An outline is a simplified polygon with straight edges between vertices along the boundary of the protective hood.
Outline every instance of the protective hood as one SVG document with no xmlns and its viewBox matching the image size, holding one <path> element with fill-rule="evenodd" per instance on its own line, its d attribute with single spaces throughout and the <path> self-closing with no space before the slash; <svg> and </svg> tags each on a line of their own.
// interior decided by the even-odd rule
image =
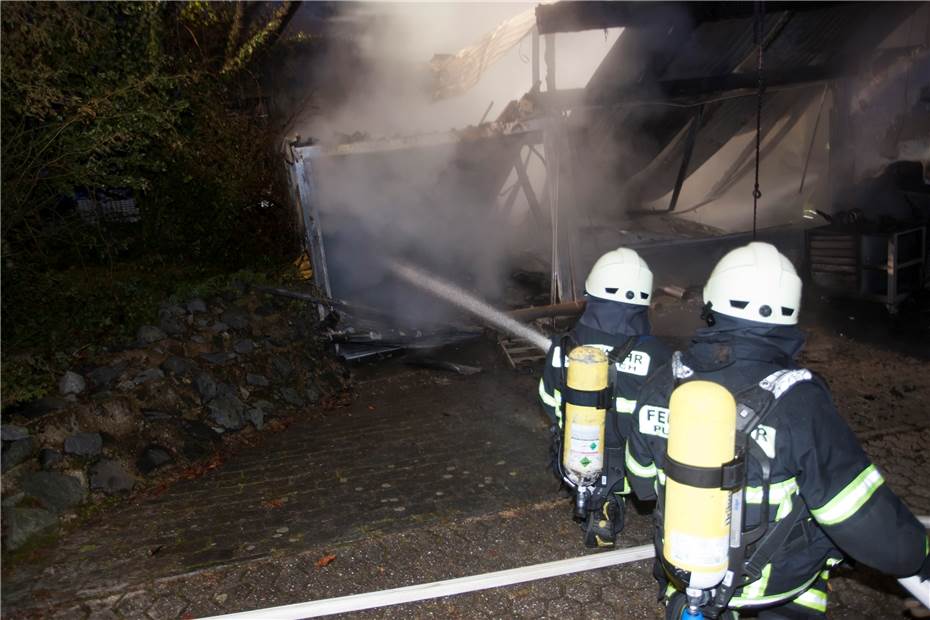
<svg viewBox="0 0 930 620">
<path fill-rule="evenodd" d="M 586 307 L 578 323 L 611 335 L 621 335 L 630 336 L 651 334 L 651 328 L 648 316 L 648 306 L 642 306 L 606 300 L 586 295 Z"/>
<path fill-rule="evenodd" d="M 690 346 L 689 353 L 703 367 L 708 369 L 722 367 L 738 361 L 750 361 L 772 363 L 784 366 L 792 366 L 794 359 L 804 346 L 805 336 L 796 326 L 767 324 L 718 314 L 714 314 L 715 325 L 697 330 Z"/>
</svg>

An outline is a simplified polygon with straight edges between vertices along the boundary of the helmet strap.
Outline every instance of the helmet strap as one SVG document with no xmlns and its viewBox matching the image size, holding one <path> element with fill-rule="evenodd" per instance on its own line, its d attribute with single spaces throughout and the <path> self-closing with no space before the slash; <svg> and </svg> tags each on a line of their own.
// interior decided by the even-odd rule
<svg viewBox="0 0 930 620">
<path fill-rule="evenodd" d="M 714 315 L 712 311 L 712 302 L 708 301 L 703 305 L 701 313 L 700 318 L 705 321 L 708 327 L 713 327 L 716 323 Z"/>
</svg>

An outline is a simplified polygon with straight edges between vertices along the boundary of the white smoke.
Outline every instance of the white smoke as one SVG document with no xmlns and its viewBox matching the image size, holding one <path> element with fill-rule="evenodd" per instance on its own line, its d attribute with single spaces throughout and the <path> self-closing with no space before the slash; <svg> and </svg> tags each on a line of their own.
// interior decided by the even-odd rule
<svg viewBox="0 0 930 620">
<path fill-rule="evenodd" d="M 500 208 L 498 191 L 516 181 L 512 172 L 507 176 L 512 160 L 502 156 L 501 145 L 488 144 L 487 151 L 463 149 L 453 142 L 441 146 L 402 148 L 377 154 L 321 157 L 312 164 L 318 185 L 330 279 L 335 296 L 388 308 L 405 319 L 437 316 L 437 309 L 398 284 L 385 267 L 391 260 L 401 258 L 494 299 L 499 297 L 511 266 L 510 257 L 521 249 L 521 239 L 549 239 L 543 223 L 531 218 L 523 196 L 508 212 Z M 344 106 L 323 111 L 293 132 L 319 139 L 325 149 L 341 143 L 375 142 L 387 138 L 416 136 L 476 125 L 493 101 L 487 120 L 494 120 L 511 100 L 517 100 L 531 88 L 531 42 L 529 36 L 483 73 L 478 84 L 460 96 L 433 101 L 428 62 L 436 54 L 452 54 L 472 44 L 503 21 L 536 5 L 525 3 L 377 4 L 345 5 L 348 16 L 367 13 L 374 25 L 361 38 L 358 65 L 333 56 L 327 74 L 358 75 Z M 565 36 L 557 40 L 558 87 L 583 87 L 618 36 L 617 30 Z M 542 193 L 542 168 L 538 157 L 530 167 L 538 199 Z"/>
</svg>

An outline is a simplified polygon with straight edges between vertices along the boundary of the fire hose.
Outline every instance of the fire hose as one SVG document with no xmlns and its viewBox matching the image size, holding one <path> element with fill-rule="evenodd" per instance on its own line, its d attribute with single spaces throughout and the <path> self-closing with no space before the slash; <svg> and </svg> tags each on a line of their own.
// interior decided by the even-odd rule
<svg viewBox="0 0 930 620">
<path fill-rule="evenodd" d="M 297 620 L 400 604 L 500 587 L 628 563 L 653 558 L 655 552 L 653 544 L 591 554 L 583 556 L 489 573 L 391 589 L 357 594 L 212 617 L 230 620 Z M 922 582 L 915 576 L 898 580 L 902 586 L 924 606 L 930 609 L 930 582 Z M 918 516 L 919 521 L 926 527 L 930 528 L 930 516 Z"/>
</svg>

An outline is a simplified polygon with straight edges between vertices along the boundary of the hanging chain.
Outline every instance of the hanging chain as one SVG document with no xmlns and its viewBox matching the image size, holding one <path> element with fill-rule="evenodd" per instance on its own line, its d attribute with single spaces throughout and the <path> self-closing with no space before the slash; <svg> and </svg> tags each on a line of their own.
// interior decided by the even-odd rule
<svg viewBox="0 0 930 620">
<path fill-rule="evenodd" d="M 755 155 L 755 177 L 753 195 L 753 213 L 752 238 L 756 240 L 757 228 L 757 217 L 758 201 L 762 195 L 759 183 L 762 108 L 764 85 L 763 77 L 764 61 L 763 43 L 764 35 L 764 4 L 762 0 L 758 0 L 755 4 L 754 33 L 755 42 L 757 46 L 757 84 L 758 88 L 757 101 L 757 117 Z"/>
</svg>

